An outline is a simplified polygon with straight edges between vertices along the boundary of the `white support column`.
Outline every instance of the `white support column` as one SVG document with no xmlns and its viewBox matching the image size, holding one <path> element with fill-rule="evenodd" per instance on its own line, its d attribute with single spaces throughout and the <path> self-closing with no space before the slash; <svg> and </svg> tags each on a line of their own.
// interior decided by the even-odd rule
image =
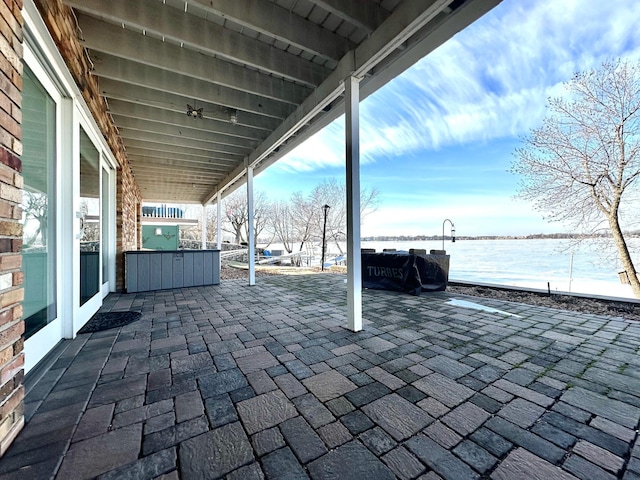
<svg viewBox="0 0 640 480">
<path fill-rule="evenodd" d="M 74 117 L 75 109 L 72 98 L 63 98 L 60 102 L 60 124 L 66 126 L 59 131 L 59 160 L 57 167 L 59 173 L 57 181 L 58 194 L 57 199 L 59 203 L 57 207 L 60 215 L 60 241 L 57 247 L 59 251 L 60 264 L 56 272 L 58 284 L 57 295 L 60 310 L 58 314 L 62 324 L 62 338 L 71 339 L 75 338 L 74 321 L 79 315 L 79 275 L 75 273 L 80 271 L 79 259 L 80 255 L 80 239 L 81 221 L 79 217 L 80 176 L 79 169 L 79 142 L 76 138 L 79 128 Z M 29 343 L 25 344 L 26 354 L 25 366 L 27 371 L 32 367 L 30 358 L 40 358 L 41 352 L 35 352 L 38 356 L 29 354 Z M 53 344 L 48 348 L 53 348 Z"/>
<path fill-rule="evenodd" d="M 255 228 L 254 223 L 254 202 L 253 179 L 253 167 L 247 166 L 247 193 L 248 215 L 248 254 L 249 276 L 249 285 L 251 286 L 255 285 L 255 249 L 254 232 Z"/>
<path fill-rule="evenodd" d="M 221 193 L 219 190 L 216 197 L 217 207 L 217 230 L 216 235 L 217 249 L 221 251 L 222 241 L 222 206 L 221 202 L 222 200 Z"/>
<path fill-rule="evenodd" d="M 206 208 L 206 204 L 202 204 L 202 217 L 201 219 L 202 233 L 201 237 L 202 241 L 202 250 L 206 250 L 207 248 L 207 223 Z"/>
<path fill-rule="evenodd" d="M 359 117 L 359 80 L 350 76 L 345 82 L 345 129 L 346 151 L 346 180 L 347 202 L 347 308 L 348 328 L 355 332 L 362 330 L 362 289 L 360 227 L 360 180 Z"/>
</svg>

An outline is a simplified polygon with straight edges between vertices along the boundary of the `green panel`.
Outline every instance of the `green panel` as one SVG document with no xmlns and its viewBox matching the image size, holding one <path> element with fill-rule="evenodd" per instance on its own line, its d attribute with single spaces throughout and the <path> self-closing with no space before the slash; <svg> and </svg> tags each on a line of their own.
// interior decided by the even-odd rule
<svg viewBox="0 0 640 480">
<path fill-rule="evenodd" d="M 179 240 L 179 226 L 153 225 L 143 225 L 142 228 L 142 245 L 144 249 L 157 250 L 178 250 Z M 161 231 L 156 232 L 157 228 Z"/>
</svg>

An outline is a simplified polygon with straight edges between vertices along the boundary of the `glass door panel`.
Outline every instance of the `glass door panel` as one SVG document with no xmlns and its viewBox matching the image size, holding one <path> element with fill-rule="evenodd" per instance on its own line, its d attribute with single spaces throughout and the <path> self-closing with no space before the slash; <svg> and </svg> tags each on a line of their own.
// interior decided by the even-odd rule
<svg viewBox="0 0 640 480">
<path fill-rule="evenodd" d="M 101 242 L 102 250 L 102 285 L 106 284 L 109 280 L 109 226 L 110 220 L 109 211 L 111 195 L 110 194 L 110 181 L 111 179 L 109 171 L 103 167 L 102 170 L 102 212 L 101 210 L 102 218 Z"/>
<path fill-rule="evenodd" d="M 56 146 L 56 103 L 45 90 L 29 67 L 24 65 L 22 104 L 23 154 L 22 158 L 24 185 L 22 208 L 23 236 L 22 264 L 25 277 L 23 306 L 25 322 L 25 340 L 57 318 L 56 285 Z"/>
<path fill-rule="evenodd" d="M 100 280 L 101 218 L 100 187 L 100 154 L 84 130 L 80 128 L 80 218 L 81 225 L 80 248 L 80 305 L 83 305 L 100 290 Z"/>
</svg>

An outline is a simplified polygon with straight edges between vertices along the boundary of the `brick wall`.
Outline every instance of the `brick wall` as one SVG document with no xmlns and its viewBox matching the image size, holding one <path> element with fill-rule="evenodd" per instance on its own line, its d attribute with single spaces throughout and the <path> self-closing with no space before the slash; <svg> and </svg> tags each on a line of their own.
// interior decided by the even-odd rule
<svg viewBox="0 0 640 480">
<path fill-rule="evenodd" d="M 129 250 L 134 250 L 142 245 L 141 236 L 141 200 L 139 194 L 134 196 L 131 192 L 137 189 L 133 175 L 130 169 L 125 169 L 120 168 L 118 172 L 117 184 L 116 225 L 117 232 L 116 235 L 117 242 L 116 247 L 117 252 L 116 263 L 116 289 L 120 291 L 124 289 L 124 256 L 122 252 Z"/>
<path fill-rule="evenodd" d="M 22 245 L 21 202 L 23 187 L 20 156 L 22 152 L 21 136 L 22 44 L 22 0 L 5 0 L 0 3 L 0 456 L 19 432 L 24 424 L 23 409 L 24 390 L 22 384 L 24 369 L 23 339 L 24 325 L 22 319 L 23 277 L 21 270 L 22 257 L 20 253 Z"/>
<path fill-rule="evenodd" d="M 116 288 L 121 291 L 124 287 L 124 260 L 122 252 L 129 250 L 137 250 L 141 244 L 139 220 L 140 216 L 137 212 L 142 201 L 140 192 L 125 154 L 123 146 L 108 112 L 108 105 L 101 95 L 97 78 L 90 75 L 91 65 L 82 45 L 71 9 L 63 4 L 61 0 L 35 0 L 36 5 L 47 27 L 93 115 L 119 164 L 117 175 L 116 222 L 117 227 L 116 232 L 117 251 L 116 262 Z"/>
</svg>

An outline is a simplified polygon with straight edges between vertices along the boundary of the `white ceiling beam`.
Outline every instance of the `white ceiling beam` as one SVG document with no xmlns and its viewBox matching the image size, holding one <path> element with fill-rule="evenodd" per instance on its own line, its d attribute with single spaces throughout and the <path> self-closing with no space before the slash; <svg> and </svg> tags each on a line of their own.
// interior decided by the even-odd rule
<svg viewBox="0 0 640 480">
<path fill-rule="evenodd" d="M 164 123 L 147 120 L 141 120 L 129 117 L 125 117 L 117 115 L 112 115 L 119 129 L 126 129 L 163 135 L 172 136 L 179 138 L 195 140 L 236 147 L 251 151 L 257 145 L 257 141 L 252 141 L 235 137 L 205 131 L 181 126 L 169 125 Z M 200 119 L 192 119 L 193 124 L 197 123 Z"/>
<path fill-rule="evenodd" d="M 340 61 L 337 67 L 313 93 L 284 121 L 265 140 L 261 145 L 252 152 L 248 159 L 248 165 L 255 166 L 266 158 L 282 143 L 292 136 L 321 112 L 323 107 L 341 95 L 344 89 L 343 81 L 349 76 L 364 77 L 367 72 L 381 61 L 446 8 L 454 0 L 404 0 L 379 28 L 357 47 L 355 51 L 348 54 Z M 203 200 L 203 204 L 209 203 L 218 192 L 242 177 L 242 166 L 235 169 L 218 185 L 213 188 Z M 269 160 L 271 165 L 275 160 Z"/>
<path fill-rule="evenodd" d="M 503 0 L 467 0 L 462 6 L 450 12 L 446 9 L 425 26 L 411 38 L 403 52 L 395 52 L 371 70 L 372 75 L 365 78 L 361 85 L 361 93 L 366 97 L 398 76 L 417 62 L 501 3 Z"/>
<path fill-rule="evenodd" d="M 154 67 L 180 72 L 186 75 L 247 93 L 296 105 L 302 102 L 310 93 L 309 88 L 253 70 L 249 70 L 238 65 L 167 42 L 102 21 L 86 15 L 79 15 L 78 21 L 83 34 L 85 47 L 90 49 Z"/>
<path fill-rule="evenodd" d="M 134 62 L 106 54 L 91 55 L 94 62 L 93 74 L 105 78 L 160 91 L 169 92 L 189 98 L 221 105 L 245 112 L 281 119 L 285 118 L 296 108 L 290 104 L 272 100 L 225 87 L 184 75 Z"/>
<path fill-rule="evenodd" d="M 100 81 L 100 91 L 105 97 L 125 102 L 133 102 L 137 104 L 153 108 L 162 108 L 173 111 L 187 112 L 187 104 L 192 104 L 193 99 L 168 92 L 163 92 L 104 78 Z M 266 132 L 273 130 L 280 122 L 276 119 L 247 112 L 239 112 L 237 119 L 237 125 Z M 209 120 L 229 123 L 230 126 L 234 126 L 230 121 L 230 109 L 211 102 L 199 102 L 193 107 L 203 108 L 203 120 Z"/>
<path fill-rule="evenodd" d="M 159 177 L 153 180 L 143 180 L 155 177 L 154 175 L 140 175 L 144 179 L 136 181 L 138 182 L 143 202 L 154 202 L 165 203 L 169 202 L 176 203 L 198 203 L 192 199 L 196 194 L 206 188 L 199 184 L 197 180 L 187 180 L 180 182 L 171 181 L 169 176 L 162 178 Z"/>
<path fill-rule="evenodd" d="M 355 76 L 363 77 L 370 70 L 383 60 L 433 19 L 441 12 L 446 9 L 453 0 L 405 0 L 383 23 L 383 24 L 355 49 Z"/>
<path fill-rule="evenodd" d="M 171 185 L 147 185 L 147 183 L 138 181 L 143 201 L 144 202 L 150 202 L 165 203 L 170 202 L 184 204 L 199 204 L 198 202 L 193 200 L 194 195 L 203 188 L 196 189 L 192 188 L 188 189 L 184 188 L 175 188 Z"/>
<path fill-rule="evenodd" d="M 390 13 L 372 2 L 368 2 L 364 6 L 361 0 L 309 0 L 310 2 L 335 15 L 347 22 L 351 24 L 364 29 L 369 33 L 374 32 Z"/>
<path fill-rule="evenodd" d="M 134 158 L 133 168 L 135 172 L 143 170 L 148 171 L 162 171 L 177 178 L 198 178 L 201 180 L 203 175 L 213 175 L 221 178 L 225 171 L 219 168 L 210 167 L 210 168 L 194 166 L 190 164 L 183 162 L 172 164 L 161 163 L 149 158 L 145 159 L 138 157 L 139 158 Z"/>
<path fill-rule="evenodd" d="M 143 166 L 138 166 L 134 171 L 134 175 L 143 175 L 146 177 L 156 177 L 160 181 L 164 180 L 168 183 L 174 184 L 177 183 L 182 183 L 192 188 L 197 183 L 200 188 L 206 189 L 209 182 L 213 180 L 214 181 L 221 176 L 215 172 L 183 173 L 176 175 L 170 171 L 176 169 L 173 167 L 164 168 L 145 165 Z M 157 190 L 161 190 L 157 184 L 152 186 L 150 181 L 149 187 Z"/>
<path fill-rule="evenodd" d="M 196 158 L 201 158 L 206 160 L 218 158 L 224 160 L 228 160 L 231 165 L 243 163 L 243 158 L 237 155 L 213 150 L 206 150 L 173 145 L 162 143 L 136 139 L 124 139 L 125 148 L 128 152 L 130 148 L 142 149 L 150 154 L 153 152 L 158 153 L 172 154 L 175 156 L 183 157 L 190 156 Z"/>
<path fill-rule="evenodd" d="M 270 37 L 293 45 L 298 48 L 332 61 L 337 61 L 354 46 L 345 38 L 324 29 L 320 26 L 303 18 L 276 4 L 262 0 L 189 0 L 190 4 L 196 5 L 205 11 L 232 21 Z"/>
<path fill-rule="evenodd" d="M 193 150 L 200 150 L 206 152 L 215 152 L 227 155 L 235 156 L 241 158 L 247 155 L 252 150 L 249 148 L 244 148 L 232 146 L 206 141 L 195 140 L 181 137 L 141 131 L 125 128 L 118 128 L 119 136 L 125 140 L 125 146 L 128 140 L 138 140 L 153 143 L 182 148 L 187 147 Z"/>
<path fill-rule="evenodd" d="M 147 148 L 141 148 L 133 146 L 127 147 L 127 156 L 131 155 L 134 158 L 151 158 L 167 162 L 184 161 L 195 165 L 216 166 L 223 168 L 227 171 L 230 166 L 233 166 L 238 163 L 236 159 L 230 159 L 222 155 L 212 156 L 198 156 L 185 154 L 178 156 L 171 152 L 164 152 L 151 150 Z"/>
<path fill-rule="evenodd" d="M 109 99 L 109 113 L 120 118 L 126 118 L 156 122 L 177 127 L 188 128 L 209 133 L 227 136 L 256 143 L 267 136 L 266 130 L 261 130 L 248 127 L 242 125 L 229 123 L 228 112 L 223 121 L 208 118 L 209 112 L 205 111 L 203 119 L 186 116 L 186 104 L 179 110 L 172 110 L 157 108 L 115 99 Z"/>
<path fill-rule="evenodd" d="M 166 38 L 211 55 L 215 55 L 238 63 L 247 65 L 264 72 L 274 74 L 292 81 L 303 83 L 310 87 L 320 84 L 329 71 L 325 67 L 279 49 L 186 12 L 161 3 L 156 0 L 63 0 L 65 4 L 85 13 L 118 25 L 122 24 Z"/>
<path fill-rule="evenodd" d="M 420 30 L 406 45 L 402 50 L 397 50 L 372 69 L 373 74 L 365 77 L 362 81 L 360 87 L 360 95 L 361 101 L 395 78 L 414 64 L 499 4 L 503 0 L 468 0 L 461 8 L 451 11 L 447 8 L 437 15 L 434 20 Z M 266 161 L 257 166 L 255 170 L 256 176 L 260 173 L 339 117 L 344 113 L 344 99 L 340 98 L 332 104 L 332 109 L 328 112 L 323 112 L 321 116 L 316 117 L 313 123 L 305 127 L 295 138 L 291 139 Z"/>
</svg>

